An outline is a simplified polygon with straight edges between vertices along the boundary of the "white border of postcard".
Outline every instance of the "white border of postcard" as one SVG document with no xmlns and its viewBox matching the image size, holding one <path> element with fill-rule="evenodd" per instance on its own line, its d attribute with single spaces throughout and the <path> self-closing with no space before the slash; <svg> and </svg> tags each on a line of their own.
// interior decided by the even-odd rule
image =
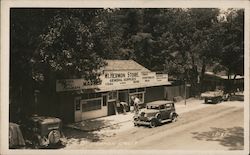
<svg viewBox="0 0 250 155">
<path fill-rule="evenodd" d="M 243 155 L 249 154 L 249 80 L 249 29 L 250 25 L 249 23 L 250 17 L 249 15 L 250 1 L 244 0 L 233 1 L 229 0 L 209 0 L 211 1 L 203 0 L 198 1 L 188 0 L 180 0 L 176 1 L 164 0 L 70 0 L 2 0 L 1 3 L 1 70 L 1 106 L 0 110 L 1 126 L 0 135 L 1 141 L 0 150 L 0 154 L 20 154 L 24 155 L 45 154 L 93 154 L 128 154 L 133 155 L 142 154 L 146 155 L 153 154 L 173 154 L 178 155 L 183 154 L 187 155 L 196 154 L 198 155 L 203 154 L 215 155 L 216 154 L 232 154 Z M 8 139 L 9 109 L 8 105 L 9 101 L 9 53 L 9 38 L 10 40 L 9 31 L 9 11 L 11 7 L 39 7 L 68 8 L 90 8 L 94 7 L 103 8 L 170 8 L 244 8 L 245 10 L 245 67 L 244 93 L 245 97 L 244 106 L 244 150 L 240 151 L 222 151 L 210 150 L 206 151 L 188 150 L 121 150 L 8 150 Z"/>
</svg>

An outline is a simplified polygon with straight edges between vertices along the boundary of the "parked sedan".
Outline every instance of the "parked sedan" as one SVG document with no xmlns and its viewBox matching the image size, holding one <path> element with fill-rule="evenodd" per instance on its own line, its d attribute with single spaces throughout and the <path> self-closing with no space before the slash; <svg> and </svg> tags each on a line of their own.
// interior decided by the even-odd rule
<svg viewBox="0 0 250 155">
<path fill-rule="evenodd" d="M 146 107 L 147 108 L 140 111 L 139 114 L 135 114 L 134 119 L 134 125 L 137 126 L 142 125 L 146 125 L 150 127 L 156 127 L 156 126 L 166 122 L 171 121 L 173 122 L 177 120 L 178 114 L 176 113 L 175 106 L 173 101 L 159 100 L 160 101 L 156 101 L 148 103 L 147 103 Z"/>
</svg>

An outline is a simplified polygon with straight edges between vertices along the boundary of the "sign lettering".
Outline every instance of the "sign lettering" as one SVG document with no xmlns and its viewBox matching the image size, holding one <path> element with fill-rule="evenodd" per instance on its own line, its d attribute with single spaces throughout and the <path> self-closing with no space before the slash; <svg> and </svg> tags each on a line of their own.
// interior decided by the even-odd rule
<svg viewBox="0 0 250 155">
<path fill-rule="evenodd" d="M 115 89 L 116 86 L 131 85 L 129 86 L 136 84 L 142 84 L 141 86 L 146 85 L 144 86 L 157 85 L 163 85 L 168 83 L 168 75 L 166 74 L 157 74 L 154 72 L 149 72 L 129 71 L 105 71 L 103 75 L 100 76 L 101 83 L 99 84 L 94 84 L 89 81 L 82 79 L 73 79 L 61 80 L 57 80 L 56 85 L 56 90 L 57 92 L 74 90 L 102 88 L 110 88 Z"/>
</svg>

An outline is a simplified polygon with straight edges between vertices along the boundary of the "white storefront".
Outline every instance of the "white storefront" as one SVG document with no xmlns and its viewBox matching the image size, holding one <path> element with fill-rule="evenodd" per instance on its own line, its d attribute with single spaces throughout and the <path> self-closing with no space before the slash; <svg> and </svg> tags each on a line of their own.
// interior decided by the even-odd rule
<svg viewBox="0 0 250 155">
<path fill-rule="evenodd" d="M 75 91 L 83 91 L 83 93 L 78 96 L 74 97 L 74 120 L 78 121 L 115 114 L 117 102 L 130 102 L 130 96 L 133 95 L 137 96 L 144 103 L 146 88 L 151 87 L 169 85 L 168 78 L 168 74 L 157 74 L 148 70 L 143 67 L 139 68 L 136 65 L 135 69 L 131 68 L 124 68 L 124 67 L 119 70 L 103 70 L 103 74 L 100 76 L 101 84 L 97 85 L 93 85 L 89 82 L 83 79 L 74 79 L 58 80 L 56 83 L 56 90 L 59 94 L 60 92 Z M 85 93 L 84 90 L 92 90 L 93 93 Z"/>
</svg>

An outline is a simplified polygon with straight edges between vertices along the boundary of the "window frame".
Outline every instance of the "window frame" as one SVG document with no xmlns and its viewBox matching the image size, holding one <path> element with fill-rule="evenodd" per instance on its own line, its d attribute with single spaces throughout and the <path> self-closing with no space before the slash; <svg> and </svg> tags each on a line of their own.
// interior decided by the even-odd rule
<svg viewBox="0 0 250 155">
<path fill-rule="evenodd" d="M 80 101 L 81 107 L 81 112 L 84 113 L 98 110 L 101 110 L 103 106 L 103 98 L 101 97 L 97 98 L 94 98 L 83 100 Z M 100 100 L 101 101 L 100 106 L 100 108 L 99 109 L 95 109 L 86 111 L 83 111 L 84 107 L 83 109 L 83 104 L 87 104 L 88 101 L 93 101 L 94 100 Z M 84 102 L 86 103 L 81 103 Z"/>
<path fill-rule="evenodd" d="M 137 92 L 133 93 L 129 93 L 129 103 L 131 103 L 131 96 L 136 95 L 137 97 L 138 94 L 142 94 L 142 99 L 139 98 L 142 104 L 144 104 L 145 92 Z"/>
<path fill-rule="evenodd" d="M 107 93 L 107 101 L 108 99 L 107 103 L 108 102 L 116 101 L 118 98 L 118 91 L 111 91 Z M 112 97 L 113 98 L 110 98 L 110 94 Z M 114 94 L 116 94 L 115 96 L 114 98 Z"/>
</svg>

